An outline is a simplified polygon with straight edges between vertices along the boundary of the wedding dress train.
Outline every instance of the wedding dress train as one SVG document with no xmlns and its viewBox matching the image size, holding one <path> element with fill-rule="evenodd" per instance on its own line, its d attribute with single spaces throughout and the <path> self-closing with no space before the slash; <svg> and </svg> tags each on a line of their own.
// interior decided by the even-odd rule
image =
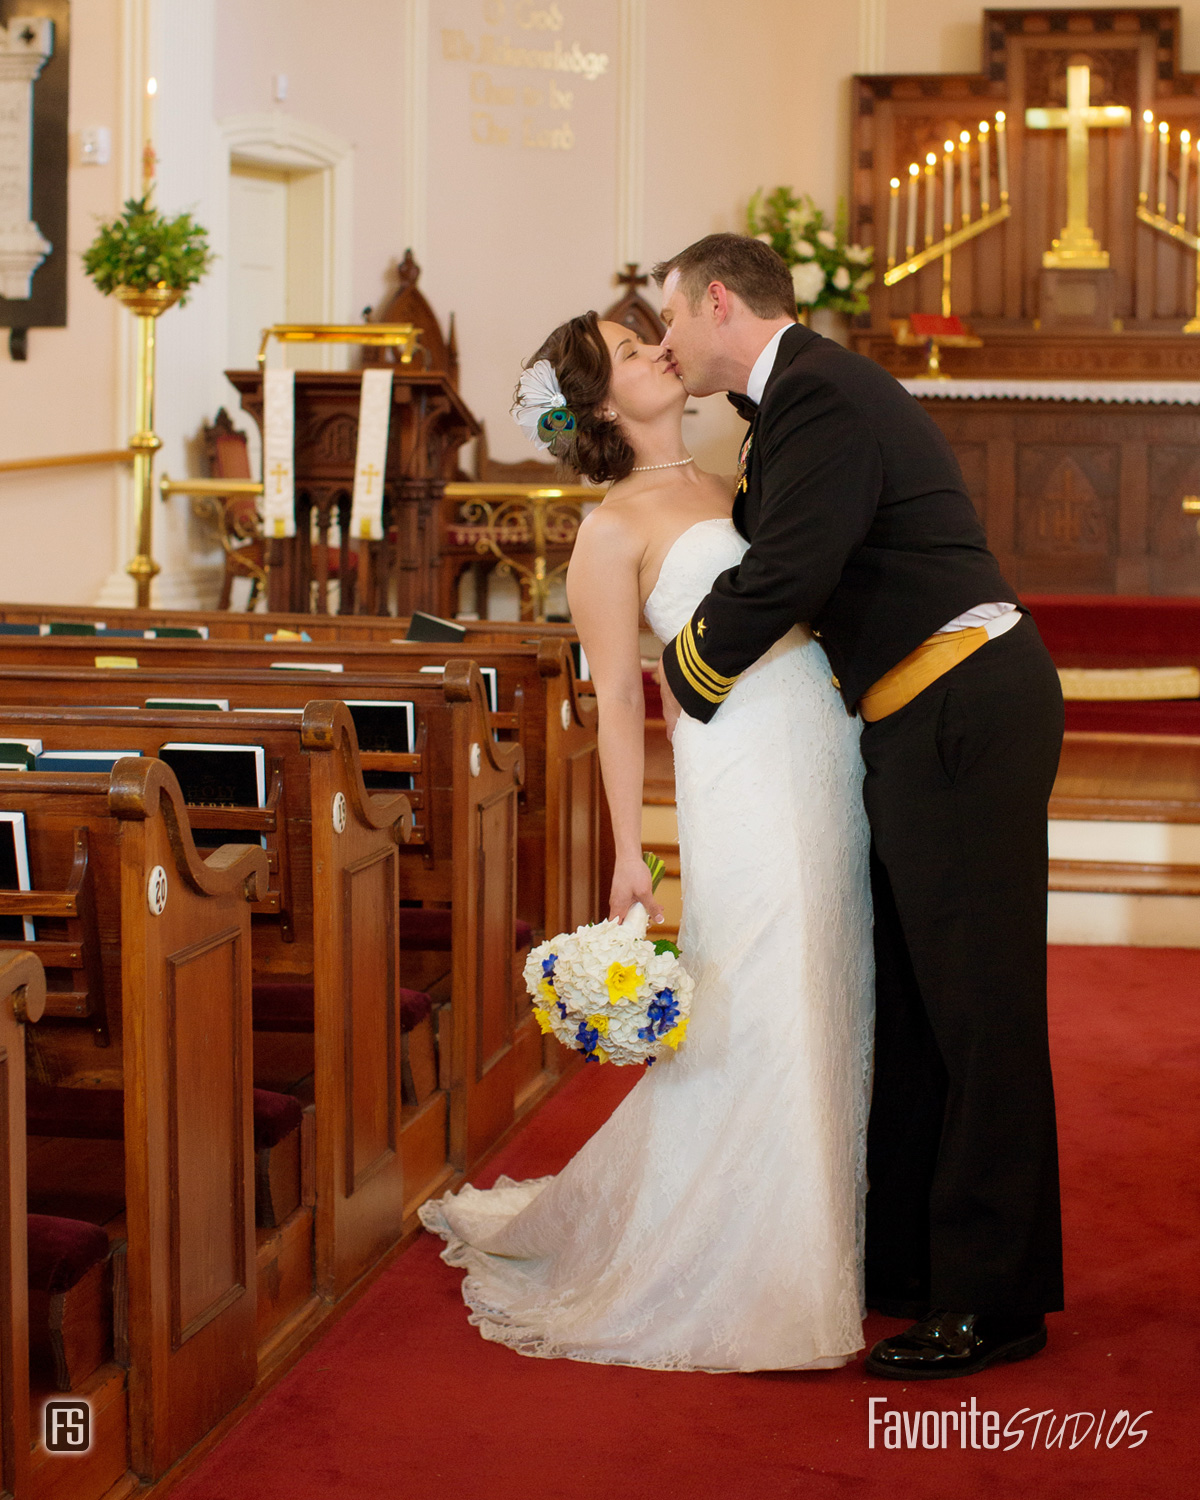
<svg viewBox="0 0 1200 1500">
<path fill-rule="evenodd" d="M 837 1367 L 861 1347 L 863 1202 L 873 982 L 867 827 L 862 805 L 857 721 L 846 716 L 820 645 L 797 627 L 741 677 L 711 724 L 682 718 L 674 739 L 684 915 L 679 945 L 696 983 L 690 1028 L 680 1051 L 649 1069 L 611 1117 L 556 1177 L 461 1190 L 422 1207 L 422 1221 L 448 1241 L 442 1259 L 467 1271 L 462 1294 L 482 1335 L 526 1354 L 655 1368 L 719 1371 Z M 663 641 L 675 636 L 719 572 L 737 563 L 746 546 L 729 520 L 692 525 L 672 546 L 645 609 L 648 622 Z"/>
</svg>

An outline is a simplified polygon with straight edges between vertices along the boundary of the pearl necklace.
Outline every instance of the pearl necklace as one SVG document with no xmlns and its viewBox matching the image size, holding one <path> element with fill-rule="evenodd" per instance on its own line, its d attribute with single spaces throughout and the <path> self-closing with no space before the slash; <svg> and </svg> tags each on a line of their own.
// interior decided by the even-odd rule
<svg viewBox="0 0 1200 1500">
<path fill-rule="evenodd" d="M 641 466 L 634 466 L 630 472 L 646 472 L 654 470 L 660 470 L 683 466 L 694 461 L 690 455 L 688 458 L 667 463 Z"/>
</svg>

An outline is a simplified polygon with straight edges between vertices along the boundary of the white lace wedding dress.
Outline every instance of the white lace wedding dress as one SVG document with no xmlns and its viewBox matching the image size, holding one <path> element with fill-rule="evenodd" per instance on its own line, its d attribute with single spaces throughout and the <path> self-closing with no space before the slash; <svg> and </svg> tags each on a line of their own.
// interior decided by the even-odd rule
<svg viewBox="0 0 1200 1500">
<path fill-rule="evenodd" d="M 849 718 L 832 684 L 827 658 L 807 632 L 797 627 L 742 676 L 710 724 L 683 718 L 673 738 L 685 914 L 679 943 L 696 983 L 690 1030 L 679 1052 L 650 1068 L 614 1113 L 557 1177 L 459 1191 L 422 1207 L 424 1225 L 447 1240 L 442 1259 L 467 1271 L 462 1292 L 481 1335 L 527 1354 L 663 1369 L 733 1371 L 837 1367 L 860 1348 L 865 1138 L 872 1013 L 871 921 L 857 720 Z M 682 627 L 719 572 L 737 563 L 746 545 L 729 521 L 695 524 L 672 545 L 645 610 L 648 622 L 664 642 Z"/>
</svg>

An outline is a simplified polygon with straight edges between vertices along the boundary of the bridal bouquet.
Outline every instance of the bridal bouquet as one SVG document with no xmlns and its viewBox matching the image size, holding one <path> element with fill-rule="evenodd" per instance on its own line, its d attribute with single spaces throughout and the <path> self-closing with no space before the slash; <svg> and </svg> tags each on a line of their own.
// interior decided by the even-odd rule
<svg viewBox="0 0 1200 1500">
<path fill-rule="evenodd" d="M 773 247 L 790 267 L 798 309 L 827 308 L 846 314 L 862 313 L 868 309 L 867 289 L 873 279 L 873 249 L 849 243 L 844 201 L 840 203 L 836 220 L 832 225 L 807 195 L 797 197 L 789 188 L 781 186 L 765 196 L 761 189 L 752 195 L 747 210 L 747 232 Z"/>
<path fill-rule="evenodd" d="M 649 1065 L 668 1050 L 676 1050 L 686 1034 L 694 984 L 680 962 L 678 948 L 667 940 L 650 941 L 646 936 L 648 915 L 641 903 L 634 903 L 623 922 L 609 920 L 579 927 L 574 933 L 562 934 L 531 950 L 523 970 L 540 1028 L 592 1061 Z M 663 871 L 662 862 L 652 855 L 645 856 L 656 887 Z"/>
</svg>

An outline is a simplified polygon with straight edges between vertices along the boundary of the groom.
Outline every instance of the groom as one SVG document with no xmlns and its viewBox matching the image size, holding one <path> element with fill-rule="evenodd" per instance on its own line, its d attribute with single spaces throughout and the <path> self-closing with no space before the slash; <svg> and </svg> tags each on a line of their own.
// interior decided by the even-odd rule
<svg viewBox="0 0 1200 1500">
<path fill-rule="evenodd" d="M 1061 1244 L 1054 1107 L 1046 1022 L 1047 806 L 1060 751 L 1064 713 L 1057 675 L 1037 631 L 992 557 L 949 444 L 919 405 L 883 368 L 797 324 L 790 271 L 766 244 L 740 236 L 714 233 L 657 267 L 667 356 L 693 395 L 723 390 L 750 428 L 742 447 L 733 520 L 751 545 L 737 567 L 724 572 L 662 657 L 667 724 L 681 711 L 708 722 L 740 674 L 797 622 L 808 623 L 829 657 L 832 684 L 863 721 L 864 798 L 870 824 L 877 980 L 876 1059 L 868 1142 L 867 1301 L 880 1312 L 918 1320 L 906 1332 L 874 1345 L 865 1365 L 875 1375 L 905 1380 L 963 1375 L 1037 1353 L 1046 1343 L 1044 1314 L 1062 1307 Z"/>
</svg>

